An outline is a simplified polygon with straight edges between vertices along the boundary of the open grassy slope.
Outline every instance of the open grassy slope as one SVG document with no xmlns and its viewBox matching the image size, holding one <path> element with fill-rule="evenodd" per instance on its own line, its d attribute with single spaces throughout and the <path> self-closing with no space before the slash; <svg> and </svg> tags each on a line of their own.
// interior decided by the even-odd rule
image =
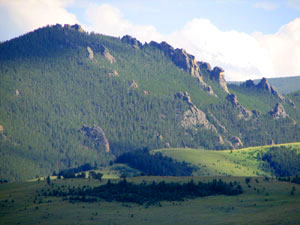
<svg viewBox="0 0 300 225">
<path fill-rule="evenodd" d="M 46 198 L 37 196 L 36 191 L 38 190 L 51 188 L 45 181 L 2 184 L 0 186 L 0 224 L 25 224 L 134 224 L 238 224 L 299 224 L 300 216 L 300 185 L 292 184 L 285 182 L 280 182 L 270 179 L 268 181 L 258 176 L 257 181 L 253 178 L 250 182 L 250 188 L 245 184 L 245 177 L 223 177 L 222 179 L 228 181 L 239 181 L 245 192 L 238 196 L 231 197 L 225 196 L 213 196 L 180 202 L 161 202 L 161 207 L 157 206 L 146 207 L 145 205 L 125 204 L 114 202 L 80 203 L 76 203 L 72 204 L 59 198 L 53 197 Z M 88 185 L 92 186 L 99 185 L 99 181 L 83 179 L 75 180 L 62 180 L 52 181 L 53 185 L 79 186 Z M 136 177 L 128 180 L 139 183 L 143 180 L 148 182 L 164 180 L 167 182 L 176 181 L 181 182 L 188 181 L 192 178 L 172 177 Z M 200 180 L 204 181 L 213 179 L 215 177 L 200 177 L 193 178 L 196 182 Z M 294 185 L 296 189 L 294 196 L 290 194 L 291 190 Z M 101 184 L 107 183 L 105 179 Z"/>
<path fill-rule="evenodd" d="M 235 150 L 211 151 L 200 149 L 189 149 L 175 148 L 155 150 L 160 152 L 179 161 L 185 161 L 191 163 L 195 166 L 199 168 L 199 170 L 195 171 L 193 175 L 208 176 L 216 176 L 220 175 L 225 176 L 229 175 L 234 176 L 268 176 L 272 175 L 270 171 L 264 169 L 262 161 L 257 160 L 256 156 L 258 152 L 265 152 L 271 147 L 277 146 L 278 147 L 283 146 L 287 147 L 291 147 L 291 149 L 295 149 L 300 152 L 300 143 L 290 143 L 288 144 L 273 145 L 267 146 L 262 146 L 252 147 Z"/>
</svg>

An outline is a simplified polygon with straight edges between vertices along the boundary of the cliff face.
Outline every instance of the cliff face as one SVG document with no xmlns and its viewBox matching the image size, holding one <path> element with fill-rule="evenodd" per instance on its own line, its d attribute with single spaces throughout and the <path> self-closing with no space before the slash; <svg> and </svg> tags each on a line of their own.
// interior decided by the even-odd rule
<svg viewBox="0 0 300 225">
<path fill-rule="evenodd" d="M 214 133 L 218 133 L 216 127 L 208 121 L 206 114 L 201 110 L 195 106 L 191 100 L 189 93 L 185 92 L 184 93 L 180 92 L 174 95 L 174 97 L 180 99 L 184 101 L 188 104 L 189 108 L 188 110 L 184 112 L 183 117 L 181 121 L 181 126 L 186 129 L 192 129 L 196 131 L 197 131 L 198 127 L 213 131 Z"/>
<path fill-rule="evenodd" d="M 281 103 L 277 103 L 272 111 L 269 112 L 270 115 L 276 119 L 284 118 L 288 117 L 288 115 L 285 110 L 282 104 Z"/>
<path fill-rule="evenodd" d="M 169 56 L 173 63 L 184 71 L 188 72 L 191 76 L 196 78 L 200 84 L 201 88 L 205 91 L 212 95 L 216 96 L 213 91 L 212 87 L 207 84 L 204 80 L 199 66 L 199 62 L 197 62 L 195 56 L 192 55 L 187 53 L 184 49 L 174 49 L 172 46 L 165 42 L 158 43 L 153 41 L 152 41 L 148 44 L 151 46 L 160 49 L 165 55 Z"/>
<path fill-rule="evenodd" d="M 227 93 L 229 93 L 229 92 L 225 78 L 224 74 L 224 70 L 222 68 L 218 67 L 213 67 L 215 68 L 211 71 L 210 76 L 211 80 L 212 80 L 216 81 L 223 90 Z"/>
</svg>

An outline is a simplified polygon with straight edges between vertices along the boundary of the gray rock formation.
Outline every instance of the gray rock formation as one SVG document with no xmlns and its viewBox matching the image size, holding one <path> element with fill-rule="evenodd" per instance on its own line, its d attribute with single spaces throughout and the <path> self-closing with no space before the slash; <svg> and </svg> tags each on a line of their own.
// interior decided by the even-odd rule
<svg viewBox="0 0 300 225">
<path fill-rule="evenodd" d="M 92 60 L 94 59 L 94 53 L 92 49 L 88 46 L 87 45 L 87 50 L 89 59 Z"/>
<path fill-rule="evenodd" d="M 245 87 L 248 88 L 252 88 L 256 87 L 256 86 L 253 80 L 247 80 L 244 84 Z"/>
<path fill-rule="evenodd" d="M 122 37 L 121 41 L 125 43 L 130 44 L 133 48 L 138 49 L 142 48 L 143 44 L 142 46 L 142 43 L 135 38 L 131 37 L 130 35 L 126 35 Z"/>
<path fill-rule="evenodd" d="M 288 117 L 288 115 L 285 110 L 282 104 L 281 103 L 277 103 L 272 111 L 269 112 L 270 115 L 276 119 L 284 118 Z"/>
<path fill-rule="evenodd" d="M 233 107 L 238 109 L 239 113 L 239 117 L 242 118 L 248 119 L 253 115 L 252 112 L 241 105 L 240 104 L 238 101 L 237 96 L 234 94 L 228 94 L 226 98 L 233 106 Z"/>
<path fill-rule="evenodd" d="M 277 97 L 281 100 L 284 100 L 285 98 L 271 86 L 268 82 L 266 78 L 262 78 L 262 79 L 256 86 L 257 89 L 262 90 L 263 90 L 270 93 L 276 97 Z"/>
<path fill-rule="evenodd" d="M 102 55 L 111 63 L 115 63 L 116 61 L 116 60 L 111 54 L 107 48 L 103 45 L 102 45 L 98 46 L 98 47 Z"/>
<path fill-rule="evenodd" d="M 195 56 L 189 54 L 183 49 L 174 49 L 172 46 L 165 42 L 158 43 L 153 41 L 152 41 L 148 44 L 151 46 L 160 49 L 165 55 L 169 56 L 173 63 L 184 71 L 188 72 L 191 76 L 196 78 L 199 83 L 201 88 L 206 91 L 210 94 L 216 96 L 213 91 L 211 87 L 208 85 L 206 83 L 203 79 L 203 77 L 201 74 L 199 66 L 197 61 L 196 60 Z"/>
<path fill-rule="evenodd" d="M 110 148 L 109 143 L 106 137 L 104 132 L 101 127 L 95 125 L 91 127 L 83 125 L 81 129 L 79 130 L 82 132 L 89 138 L 92 139 L 95 145 L 105 149 L 106 152 L 110 152 Z"/>
<path fill-rule="evenodd" d="M 79 32 L 84 32 L 83 27 L 82 29 L 81 25 L 77 24 L 72 25 L 66 24 L 64 26 L 65 29 L 72 29 Z"/>
<path fill-rule="evenodd" d="M 216 81 L 223 90 L 227 93 L 229 93 L 229 92 L 226 81 L 224 75 L 224 70 L 222 68 L 218 67 L 213 67 L 215 68 L 211 71 L 210 75 L 210 79 Z"/>
<path fill-rule="evenodd" d="M 185 111 L 183 115 L 183 119 L 181 121 L 181 126 L 185 129 L 191 129 L 197 132 L 198 128 L 202 128 L 213 131 L 213 132 L 218 133 L 216 127 L 208 121 L 208 120 L 205 113 L 196 107 L 192 102 L 189 93 L 185 92 L 184 93 L 180 92 L 179 92 L 174 95 L 174 98 L 176 98 L 180 99 L 184 101 L 188 104 L 189 107 L 187 111 Z"/>
<path fill-rule="evenodd" d="M 197 63 L 199 67 L 200 68 L 207 71 L 209 74 L 212 72 L 212 68 L 210 64 L 206 62 L 197 62 Z"/>
</svg>

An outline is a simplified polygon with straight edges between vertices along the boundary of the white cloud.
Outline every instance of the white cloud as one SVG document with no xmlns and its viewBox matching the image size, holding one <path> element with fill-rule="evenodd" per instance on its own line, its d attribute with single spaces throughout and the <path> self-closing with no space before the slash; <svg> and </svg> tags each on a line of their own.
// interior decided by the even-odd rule
<svg viewBox="0 0 300 225">
<path fill-rule="evenodd" d="M 50 0 L 52 1 L 44 0 L 0 0 L 0 29 L 7 32 L 1 32 L 0 36 L 0 40 L 6 40 L 20 35 L 24 33 L 40 27 L 45 26 L 49 24 L 54 24 L 59 23 L 63 24 L 66 23 L 73 24 L 78 22 L 75 16 L 67 11 L 65 8 L 71 1 L 65 0 Z"/>
<path fill-rule="evenodd" d="M 156 28 L 150 25 L 139 25 L 133 24 L 129 21 L 122 17 L 122 15 L 119 9 L 108 4 L 100 4 L 102 5 L 95 4 L 91 4 L 86 8 L 85 13 L 86 17 L 89 24 L 84 26 L 87 30 L 102 33 L 108 35 L 117 36 L 121 36 L 129 34 L 144 42 L 149 41 L 156 39 L 161 39 L 161 35 L 157 32 Z"/>
<path fill-rule="evenodd" d="M 259 44 L 254 37 L 245 33 L 234 31 L 229 31 L 225 32 L 220 30 L 208 20 L 202 19 L 194 19 L 186 24 L 184 28 L 166 37 L 167 41 L 176 47 L 185 48 L 187 51 L 196 56 L 197 60 L 209 62 L 214 66 L 220 66 L 224 68 L 227 81 L 228 80 L 243 80 L 249 78 L 258 78 L 265 74 L 274 75 L 272 64 L 267 54 L 267 51 L 261 48 Z"/>
<path fill-rule="evenodd" d="M 254 5 L 255 8 L 259 8 L 270 11 L 279 8 L 279 6 L 277 4 L 269 2 L 258 2 L 254 4 Z"/>
<path fill-rule="evenodd" d="M 298 18 L 288 24 L 281 27 L 277 33 L 269 35 L 255 34 L 256 39 L 257 39 L 261 46 L 263 48 L 267 51 L 273 65 L 274 71 L 276 71 L 275 76 L 300 75 L 300 30 L 300 18 Z"/>
</svg>

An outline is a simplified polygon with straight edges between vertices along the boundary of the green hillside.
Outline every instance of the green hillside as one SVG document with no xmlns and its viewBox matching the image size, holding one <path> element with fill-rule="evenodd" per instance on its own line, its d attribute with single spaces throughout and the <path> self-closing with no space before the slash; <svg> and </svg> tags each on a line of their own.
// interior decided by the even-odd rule
<svg viewBox="0 0 300 225">
<path fill-rule="evenodd" d="M 69 26 L 54 25 L 38 29 L 22 36 L 0 44 L 0 179 L 24 180 L 51 174 L 67 168 L 73 168 L 89 162 L 94 167 L 106 166 L 117 156 L 125 152 L 143 148 L 156 149 L 168 147 L 178 148 L 182 147 L 214 149 L 224 149 L 278 143 L 295 142 L 300 140 L 299 107 L 294 108 L 285 102 L 283 104 L 289 116 L 276 119 L 268 113 L 281 100 L 269 93 L 263 92 L 248 95 L 248 91 L 237 89 L 228 89 L 236 94 L 242 106 L 262 112 L 260 116 L 241 116 L 241 109 L 229 102 L 226 90 L 223 85 L 222 69 L 213 69 L 198 61 L 183 50 L 173 48 L 165 43 L 158 44 L 153 42 L 143 45 L 133 38 L 116 38 L 98 34 L 83 32 L 79 25 Z M 300 106 L 300 101 L 295 101 L 296 106 Z"/>
<path fill-rule="evenodd" d="M 167 156 L 171 157 L 179 161 L 184 161 L 190 163 L 199 169 L 194 172 L 194 176 L 263 176 L 269 176 L 276 175 L 272 169 L 264 162 L 257 157 L 258 153 L 263 154 L 272 148 L 277 148 L 279 152 L 281 147 L 281 151 L 286 151 L 295 150 L 300 153 L 300 143 L 289 143 L 291 144 L 286 144 L 267 146 L 261 146 L 238 149 L 239 150 L 226 150 L 218 151 L 198 149 L 183 149 L 179 148 L 175 149 L 168 149 L 154 150 L 154 152 L 160 152 Z"/>
</svg>

